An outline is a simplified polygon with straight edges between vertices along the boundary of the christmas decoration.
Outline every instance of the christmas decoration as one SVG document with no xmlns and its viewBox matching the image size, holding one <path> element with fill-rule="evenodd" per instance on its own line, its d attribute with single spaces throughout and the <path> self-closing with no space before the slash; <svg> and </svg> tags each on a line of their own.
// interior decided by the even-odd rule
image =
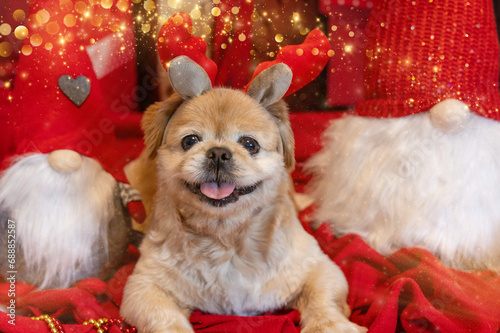
<svg viewBox="0 0 500 333">
<path fill-rule="evenodd" d="M 0 180 L 1 252 L 0 265 L 4 279 L 14 273 L 15 281 L 24 281 L 42 288 L 66 288 L 79 280 L 92 276 L 104 278 L 119 264 L 131 239 L 131 219 L 126 207 L 129 200 L 137 200 L 129 186 L 122 183 L 126 181 L 122 167 L 140 148 L 139 144 L 124 153 L 116 137 L 117 121 L 136 111 L 130 107 L 123 113 L 123 105 L 117 104 L 123 96 L 132 93 L 135 86 L 135 64 L 134 35 L 131 29 L 131 15 L 121 2 L 110 3 L 108 7 L 94 4 L 90 1 L 62 1 L 46 0 L 31 3 L 27 16 L 26 35 L 17 64 L 17 73 L 12 87 L 2 87 L 7 98 L 1 101 L 6 139 L 9 144 L 2 162 L 3 173 Z M 13 235 L 14 244 L 8 234 Z"/>
<path fill-rule="evenodd" d="M 75 105 L 79 107 L 87 98 L 90 93 L 90 80 L 82 75 L 79 76 L 75 79 L 68 75 L 62 75 L 58 80 L 58 85 L 61 90 Z"/>
<path fill-rule="evenodd" d="M 279 51 L 274 61 L 264 62 L 258 65 L 253 74 L 252 79 L 264 70 L 277 63 L 283 63 L 290 67 L 294 75 L 292 84 L 284 96 L 288 96 L 316 78 L 324 68 L 329 59 L 328 52 L 330 49 L 329 43 L 324 33 L 317 29 L 309 33 L 304 42 L 299 45 L 290 45 L 283 48 Z M 204 40 L 191 34 L 192 24 L 190 16 L 185 13 L 177 13 L 170 18 L 161 28 L 158 40 L 158 47 L 160 58 L 165 69 L 168 71 L 168 65 L 170 61 L 178 56 L 185 55 L 192 59 L 206 71 L 213 85 L 217 85 L 216 78 L 218 70 L 216 64 L 206 56 L 206 44 Z M 224 73 L 230 71 L 223 69 L 218 71 Z M 246 89 L 250 83 L 248 83 L 245 88 Z"/>
<path fill-rule="evenodd" d="M 500 213 L 500 179 L 498 173 L 500 166 L 500 132 L 498 127 L 500 100 L 498 89 L 498 43 L 491 1 L 412 1 L 391 0 L 377 2 L 372 11 L 367 29 L 369 39 L 366 53 L 368 60 L 365 71 L 365 100 L 357 105 L 355 113 L 333 122 L 324 135 L 325 148 L 309 162 L 309 170 L 316 173 L 312 193 L 319 207 L 316 213 L 317 221 L 329 221 L 337 234 L 357 233 L 379 252 L 387 256 L 402 248 L 419 247 L 429 250 L 447 265 L 461 269 L 500 269 L 500 249 L 498 245 Z"/>
<path fill-rule="evenodd" d="M 203 39 L 192 34 L 192 21 L 190 16 L 185 13 L 177 13 L 168 19 L 166 23 L 162 25 L 159 33 L 158 44 L 158 52 L 164 68 L 168 71 L 168 63 L 177 56 L 183 55 L 187 56 L 204 68 L 210 78 L 213 86 L 215 84 L 215 80 L 217 73 L 217 65 L 210 59 L 206 55 L 207 48 L 206 43 Z"/>
<path fill-rule="evenodd" d="M 289 45 L 281 49 L 278 53 L 275 60 L 261 63 L 256 68 L 252 77 L 252 81 L 259 73 L 277 63 L 284 63 L 291 69 L 294 75 L 292 83 L 285 96 L 292 94 L 316 78 L 324 68 L 329 58 L 328 54 L 330 47 L 328 40 L 322 31 L 315 29 L 309 33 L 303 43 L 299 45 Z M 250 83 L 244 88 L 247 89 Z"/>
<path fill-rule="evenodd" d="M 251 20 L 254 9 L 254 0 L 228 0 L 219 3 L 219 7 L 214 7 L 215 14 L 219 14 L 214 19 L 214 31 L 213 40 L 214 44 L 212 57 L 217 64 L 218 70 L 216 81 L 216 86 L 222 86 L 231 87 L 237 89 L 242 89 L 248 81 L 250 73 L 253 43 L 253 37 Z"/>
</svg>

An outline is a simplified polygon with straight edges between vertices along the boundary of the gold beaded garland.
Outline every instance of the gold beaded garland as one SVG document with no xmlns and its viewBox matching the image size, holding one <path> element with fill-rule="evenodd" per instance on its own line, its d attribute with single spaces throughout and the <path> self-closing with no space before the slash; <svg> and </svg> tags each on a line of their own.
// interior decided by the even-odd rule
<svg viewBox="0 0 500 333">
<path fill-rule="evenodd" d="M 82 324 L 85 325 L 92 325 L 97 333 L 104 333 L 109 332 L 112 326 L 117 326 L 121 332 L 126 333 L 136 333 L 138 329 L 125 323 L 124 318 L 114 319 L 103 318 L 95 319 L 92 318 Z M 45 321 L 45 322 L 52 333 L 65 333 L 61 323 L 59 320 L 46 314 L 36 317 L 31 317 L 31 319 Z"/>
<path fill-rule="evenodd" d="M 36 317 L 31 317 L 31 319 L 45 321 L 45 322 L 49 328 L 52 333 L 64 333 L 64 330 L 60 321 L 57 319 L 46 314 Z"/>
</svg>

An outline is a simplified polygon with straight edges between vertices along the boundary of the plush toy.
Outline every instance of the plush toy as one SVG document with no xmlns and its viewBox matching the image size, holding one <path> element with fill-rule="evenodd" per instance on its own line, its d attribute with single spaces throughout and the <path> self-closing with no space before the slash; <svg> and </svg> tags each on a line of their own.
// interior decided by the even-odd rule
<svg viewBox="0 0 500 333">
<path fill-rule="evenodd" d="M 8 100 L 2 100 L 3 128 L 9 128 L 8 151 L 2 162 L 3 171 L 0 180 L 0 274 L 44 288 L 64 288 L 83 278 L 92 277 L 104 278 L 119 264 L 132 238 L 131 218 L 126 206 L 129 201 L 139 199 L 138 195 L 127 183 L 121 167 L 143 147 L 125 147 L 119 143 L 115 135 L 116 121 L 127 117 L 134 109 L 124 102 L 124 98 L 130 98 L 136 85 L 134 35 L 130 12 L 123 2 L 96 5 L 93 1 L 47 1 L 35 1 L 30 7 L 27 25 L 29 33 L 23 45 L 13 89 L 7 92 Z"/>
<path fill-rule="evenodd" d="M 360 235 L 379 252 L 386 256 L 403 247 L 422 247 L 432 252 L 447 265 L 461 269 L 500 269 L 500 139 L 500 97 L 498 91 L 498 69 L 499 49 L 491 0 L 468 1 L 464 0 L 422 1 L 387 0 L 377 2 L 372 11 L 367 30 L 369 41 L 366 53 L 368 60 L 365 70 L 365 100 L 357 105 L 354 113 L 333 122 L 324 134 L 324 149 L 307 163 L 309 170 L 315 174 L 311 192 L 318 205 L 315 217 L 317 221 L 329 221 L 337 234 L 355 233 Z"/>
</svg>

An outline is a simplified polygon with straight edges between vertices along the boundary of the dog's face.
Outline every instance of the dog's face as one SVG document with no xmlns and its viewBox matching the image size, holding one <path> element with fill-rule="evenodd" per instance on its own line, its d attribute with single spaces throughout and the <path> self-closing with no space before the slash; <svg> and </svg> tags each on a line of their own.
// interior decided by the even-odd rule
<svg viewBox="0 0 500 333">
<path fill-rule="evenodd" d="M 284 168 L 284 159 L 280 150 L 281 140 L 278 128 L 271 115 L 254 100 L 241 92 L 227 89 L 214 89 L 183 104 L 173 115 L 164 133 L 164 144 L 159 151 L 159 162 L 163 171 L 170 178 L 175 178 L 175 184 L 180 193 L 187 191 L 206 206 L 221 208 L 238 202 L 240 198 L 246 201 L 255 201 L 254 195 L 276 186 Z"/>
<path fill-rule="evenodd" d="M 143 125 L 149 125 L 150 131 L 154 123 L 153 116 L 160 124 L 155 131 L 161 130 L 161 123 L 166 122 L 161 141 L 157 148 L 153 148 L 157 152 L 158 177 L 160 184 L 165 184 L 170 197 L 177 202 L 208 213 L 222 216 L 232 212 L 236 209 L 251 209 L 265 205 L 280 187 L 280 183 L 286 178 L 286 169 L 293 167 L 293 137 L 287 117 L 287 110 L 284 102 L 279 102 L 265 108 L 254 99 L 240 91 L 221 88 L 217 88 L 184 102 L 180 102 L 178 97 L 174 97 L 160 107 L 148 110 Z M 159 194 L 166 193 L 159 189 Z"/>
<path fill-rule="evenodd" d="M 146 151 L 152 159 L 156 159 L 158 181 L 155 205 L 160 206 L 159 200 L 169 200 L 187 220 L 223 218 L 236 221 L 267 205 L 272 205 L 280 191 L 286 192 L 287 171 L 292 170 L 294 165 L 294 142 L 286 105 L 280 100 L 291 82 L 291 70 L 283 64 L 270 67 L 254 78 L 247 92 L 223 88 L 212 89 L 210 80 L 202 68 L 187 57 L 180 57 L 172 60 L 169 72 L 171 82 L 177 93 L 167 100 L 154 105 L 147 110 L 142 121 L 142 127 L 145 134 Z"/>
</svg>

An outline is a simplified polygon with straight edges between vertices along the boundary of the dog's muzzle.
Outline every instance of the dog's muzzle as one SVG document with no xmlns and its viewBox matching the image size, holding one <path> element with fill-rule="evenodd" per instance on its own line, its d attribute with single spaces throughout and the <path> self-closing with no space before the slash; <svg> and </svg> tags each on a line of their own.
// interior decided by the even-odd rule
<svg viewBox="0 0 500 333">
<path fill-rule="evenodd" d="M 237 188 L 230 175 L 234 165 L 233 155 L 231 151 L 224 147 L 212 147 L 205 152 L 205 177 L 206 181 L 194 184 L 185 182 L 188 189 L 193 193 L 199 196 L 200 200 L 216 207 L 222 207 L 228 204 L 237 202 L 240 196 L 248 194 L 254 191 L 259 186 L 260 182 L 250 186 Z"/>
</svg>

